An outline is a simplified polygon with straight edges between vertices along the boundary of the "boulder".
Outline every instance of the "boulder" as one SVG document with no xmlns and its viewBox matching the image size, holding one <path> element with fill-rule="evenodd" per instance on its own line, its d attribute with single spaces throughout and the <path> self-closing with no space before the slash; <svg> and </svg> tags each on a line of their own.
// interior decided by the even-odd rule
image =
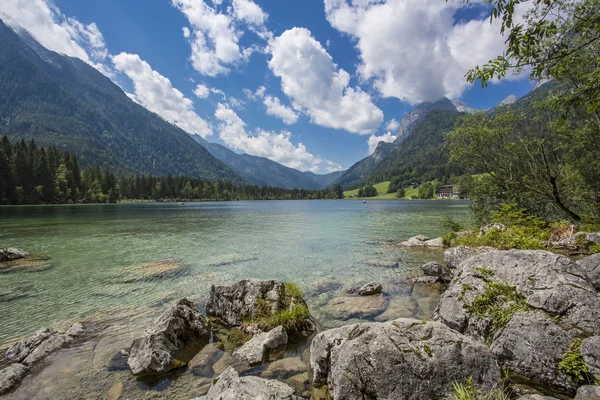
<svg viewBox="0 0 600 400">
<path fill-rule="evenodd" d="M 439 281 L 448 282 L 452 280 L 452 274 L 450 270 L 444 267 L 441 263 L 437 262 L 429 262 L 422 266 L 423 272 L 426 276 L 437 277 Z"/>
<path fill-rule="evenodd" d="M 185 365 L 196 353 L 202 347 L 209 342 L 211 334 L 207 320 L 196 308 L 192 302 L 184 298 L 178 301 L 157 318 L 151 326 L 146 329 L 143 336 L 136 338 L 133 342 L 128 360 L 128 364 L 133 375 L 150 375 L 163 373 Z"/>
<path fill-rule="evenodd" d="M 433 284 L 440 283 L 444 282 L 440 278 L 433 276 L 421 276 L 419 277 L 413 278 L 412 277 L 411 282 L 417 284 Z"/>
<path fill-rule="evenodd" d="M 246 324 L 252 324 L 253 319 L 263 330 L 272 328 L 261 326 L 260 319 L 271 317 L 295 307 L 301 307 L 305 309 L 306 318 L 302 321 L 295 321 L 293 331 L 288 330 L 288 334 L 300 333 L 308 333 L 316 330 L 316 326 L 308 312 L 308 307 L 299 293 L 282 281 L 249 279 L 241 281 L 233 285 L 212 285 L 210 295 L 206 307 L 207 316 L 216 317 L 231 326 L 240 326 L 244 320 Z"/>
<path fill-rule="evenodd" d="M 557 387 L 574 393 L 577 386 L 558 368 L 558 364 L 568 350 L 577 332 L 564 330 L 542 311 L 516 313 L 504 329 L 499 332 L 494 338 L 491 350 L 498 358 L 501 365 L 519 376 L 524 376 L 534 382 Z"/>
<path fill-rule="evenodd" d="M 439 238 L 432 239 L 424 242 L 427 247 L 444 247 L 444 242 L 442 238 L 441 237 L 437 237 Z"/>
<path fill-rule="evenodd" d="M 26 252 L 22 250 L 15 248 L 7 248 L 4 252 L 5 261 L 12 261 L 29 257 L 29 253 Z"/>
<path fill-rule="evenodd" d="M 301 400 L 301 398 L 294 395 L 294 389 L 279 381 L 265 379 L 254 376 L 247 376 L 241 377 L 234 369 L 230 367 L 223 372 L 213 383 L 210 387 L 207 394 L 196 400 L 253 400 L 257 399 L 274 400 Z"/>
<path fill-rule="evenodd" d="M 438 322 L 424 322 L 413 319 L 399 319 L 388 323 L 365 323 L 345 326 L 319 333 L 312 341 L 310 362 L 315 386 L 328 385 L 332 399 L 356 400 L 368 398 L 391 399 L 431 399 L 444 398 L 453 392 L 453 383 L 471 377 L 480 389 L 489 390 L 500 381 L 500 369 L 495 357 L 487 347 L 457 332 Z"/>
<path fill-rule="evenodd" d="M 13 363 L 4 368 L 0 370 L 0 395 L 1 395 L 13 389 L 20 383 L 27 373 L 28 369 L 25 365 L 18 363 Z"/>
<path fill-rule="evenodd" d="M 585 271 L 589 279 L 593 283 L 597 290 L 600 290 L 600 253 L 592 255 L 578 261 L 577 262 Z"/>
<path fill-rule="evenodd" d="M 537 394 L 530 394 L 519 397 L 517 400 L 559 400 L 554 397 L 545 396 Z"/>
<path fill-rule="evenodd" d="M 383 296 L 340 296 L 333 299 L 322 308 L 323 313 L 327 315 L 329 318 L 344 321 L 352 318 L 369 319 L 374 317 L 384 312 L 387 308 L 388 300 Z"/>
<path fill-rule="evenodd" d="M 382 291 L 382 285 L 379 283 L 369 283 L 364 285 L 358 289 L 358 295 L 363 296 L 367 296 L 380 294 Z"/>
<path fill-rule="evenodd" d="M 600 232 L 595 232 L 597 233 L 590 233 L 586 235 L 586 240 L 587 238 L 588 243 L 593 243 L 595 244 L 600 243 Z"/>
<path fill-rule="evenodd" d="M 581 386 L 578 390 L 576 396 L 573 400 L 600 400 L 600 386 L 596 386 L 586 385 L 585 386 Z"/>
<path fill-rule="evenodd" d="M 549 385 L 574 393 L 575 386 L 557 366 L 575 337 L 583 332 L 600 333 L 600 298 L 582 268 L 567 257 L 544 251 L 511 250 L 507 251 L 493 251 L 472 256 L 459 265 L 454 280 L 440 298 L 438 306 L 434 313 L 434 320 L 442 322 L 454 329 L 471 337 L 488 343 L 501 364 L 536 384 Z"/>
<path fill-rule="evenodd" d="M 413 238 L 420 241 L 427 241 L 431 239 L 428 236 L 424 235 L 418 235 Z"/>
<path fill-rule="evenodd" d="M 444 239 L 440 238 L 430 239 L 429 237 L 422 235 L 417 235 L 419 236 L 412 237 L 405 241 L 398 243 L 399 246 L 410 247 L 444 247 L 443 240 Z"/>
<path fill-rule="evenodd" d="M 476 254 L 482 253 L 495 250 L 494 248 L 482 246 L 484 247 L 473 248 L 466 246 L 460 246 L 447 249 L 444 254 L 444 261 L 450 269 L 456 269 L 460 263 L 471 257 Z"/>
<path fill-rule="evenodd" d="M 499 223 L 492 223 L 494 224 L 489 224 L 485 226 L 480 228 L 479 235 L 479 236 L 483 236 L 487 234 L 489 232 L 493 230 L 501 231 L 504 232 L 508 231 L 507 227 L 503 224 Z"/>
<path fill-rule="evenodd" d="M 268 332 L 256 334 L 252 339 L 247 342 L 241 347 L 233 353 L 233 355 L 251 366 L 264 362 L 268 357 L 269 353 L 278 349 L 286 345 L 288 341 L 288 336 L 283 326 L 279 326 Z"/>
<path fill-rule="evenodd" d="M 460 264 L 455 279 L 441 297 L 434 318 L 445 323 L 452 328 L 475 337 L 483 338 L 488 335 L 492 320 L 488 317 L 469 311 L 473 309 L 473 301 L 481 295 L 487 295 L 495 287 L 508 290 L 516 298 L 521 299 L 521 304 L 509 303 L 515 307 L 537 309 L 560 318 L 563 324 L 593 333 L 600 333 L 600 298 L 582 268 L 567 257 L 545 251 L 509 250 L 511 251 L 492 251 L 472 256 Z M 501 294 L 497 300 L 503 300 Z"/>
<path fill-rule="evenodd" d="M 261 377 L 266 378 L 270 378 L 285 379 L 295 375 L 301 374 L 307 371 L 307 364 L 300 359 L 300 357 L 290 357 L 272 362 L 266 370 L 261 373 Z"/>
<path fill-rule="evenodd" d="M 590 373 L 600 379 L 600 336 L 593 336 L 583 340 L 580 347 L 580 351 L 584 361 L 588 367 Z"/>
</svg>

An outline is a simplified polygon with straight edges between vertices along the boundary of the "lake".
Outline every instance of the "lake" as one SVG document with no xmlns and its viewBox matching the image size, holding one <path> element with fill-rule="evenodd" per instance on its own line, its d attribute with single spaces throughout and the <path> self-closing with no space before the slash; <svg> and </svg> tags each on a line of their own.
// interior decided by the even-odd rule
<svg viewBox="0 0 600 400">
<path fill-rule="evenodd" d="M 342 201 L 264 201 L 188 203 L 181 205 L 173 203 L 135 203 L 111 205 L 43 206 L 0 207 L 0 247 L 15 247 L 50 258 L 31 268 L 0 274 L 0 312 L 1 318 L 0 343 L 29 334 L 42 327 L 53 326 L 60 321 L 81 319 L 108 307 L 153 306 L 186 296 L 203 301 L 213 283 L 230 283 L 247 278 L 276 279 L 296 282 L 307 292 L 315 282 L 332 280 L 347 286 L 369 281 L 388 282 L 418 275 L 424 262 L 441 257 L 441 251 L 433 253 L 396 247 L 390 243 L 422 233 L 433 238 L 443 233 L 441 221 L 444 216 L 467 219 L 469 203 L 462 201 L 370 201 Z M 156 273 L 147 273 L 139 264 L 156 262 Z"/>
</svg>

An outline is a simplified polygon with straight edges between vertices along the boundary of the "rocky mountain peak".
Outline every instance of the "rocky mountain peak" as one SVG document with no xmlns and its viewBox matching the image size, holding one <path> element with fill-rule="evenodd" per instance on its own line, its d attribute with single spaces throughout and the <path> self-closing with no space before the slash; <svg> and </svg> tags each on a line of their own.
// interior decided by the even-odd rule
<svg viewBox="0 0 600 400">
<path fill-rule="evenodd" d="M 499 105 L 501 106 L 508 105 L 515 103 L 517 101 L 517 97 L 514 95 L 510 95 L 504 99 Z"/>
<path fill-rule="evenodd" d="M 448 98 L 444 97 L 444 98 L 431 102 L 427 101 L 420 104 L 414 109 L 406 114 L 401 121 L 396 140 L 393 142 L 396 144 L 400 144 L 408 135 L 412 130 L 426 115 L 435 110 L 457 110 L 457 107 Z"/>
</svg>

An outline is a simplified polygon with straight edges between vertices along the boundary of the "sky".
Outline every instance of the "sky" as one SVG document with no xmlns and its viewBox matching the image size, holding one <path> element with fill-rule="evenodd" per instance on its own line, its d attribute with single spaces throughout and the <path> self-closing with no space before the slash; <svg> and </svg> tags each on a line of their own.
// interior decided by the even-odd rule
<svg viewBox="0 0 600 400">
<path fill-rule="evenodd" d="M 446 96 L 452 100 L 458 99 L 475 108 L 494 107 L 509 95 L 522 96 L 533 88 L 525 73 L 494 83 L 483 89 L 479 83 L 469 85 L 463 77 L 468 70 L 502 54 L 506 43 L 496 22 L 490 23 L 488 7 L 476 0 L 466 4 L 459 0 L 87 0 L 1 0 L 0 18 L 15 29 L 26 29 L 42 44 L 51 50 L 82 59 L 112 79 L 132 99 L 188 132 L 224 145 L 237 152 L 265 157 L 299 170 L 325 173 L 346 169 L 372 152 L 379 141 L 393 141 L 402 117 L 422 101 L 434 101 Z M 517 9 L 517 20 L 524 15 L 526 4 Z"/>
</svg>

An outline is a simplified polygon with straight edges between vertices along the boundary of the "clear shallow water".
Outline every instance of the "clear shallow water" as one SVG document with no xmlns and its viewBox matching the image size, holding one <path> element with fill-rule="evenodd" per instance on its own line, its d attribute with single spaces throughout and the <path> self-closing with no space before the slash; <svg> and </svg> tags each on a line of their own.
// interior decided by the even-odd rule
<svg viewBox="0 0 600 400">
<path fill-rule="evenodd" d="M 42 327 L 53 326 L 66 319 L 83 319 L 110 307 L 138 307 L 159 306 L 170 300 L 188 296 L 202 302 L 212 283 L 230 283 L 247 278 L 278 279 L 297 282 L 309 295 L 316 281 L 332 279 L 347 286 L 367 281 L 391 282 L 417 275 L 423 262 L 441 257 L 441 253 L 399 248 L 388 243 L 420 234 L 436 237 L 442 233 L 441 220 L 446 215 L 467 219 L 467 203 L 459 201 L 370 201 L 366 204 L 356 201 L 265 201 L 252 202 L 187 203 L 182 206 L 166 203 L 103 205 L 0 207 L 0 247 L 16 247 L 49 257 L 49 268 L 35 272 L 22 271 L 0 274 L 0 292 L 9 293 L 19 287 L 18 295 L 0 296 L 0 343 L 29 334 Z M 132 265 L 162 260 L 177 260 L 178 269 L 166 276 L 141 279 L 130 270 Z M 308 299 L 311 312 L 319 305 Z"/>
</svg>

